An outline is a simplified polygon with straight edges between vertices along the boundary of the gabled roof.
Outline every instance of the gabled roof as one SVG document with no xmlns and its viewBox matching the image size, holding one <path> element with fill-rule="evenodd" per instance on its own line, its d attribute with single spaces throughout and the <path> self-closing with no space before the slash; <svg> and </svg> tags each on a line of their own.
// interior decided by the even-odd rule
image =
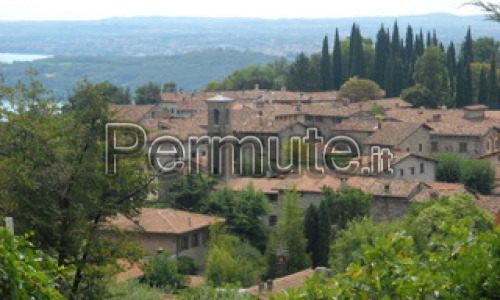
<svg viewBox="0 0 500 300">
<path fill-rule="evenodd" d="M 114 119 L 118 121 L 128 121 L 130 122 L 139 123 L 144 116 L 152 110 L 156 105 L 118 105 L 112 104 L 108 106 L 108 110 L 115 112 Z"/>
<path fill-rule="evenodd" d="M 364 144 L 371 145 L 397 146 L 405 140 L 418 129 L 422 127 L 427 128 L 425 129 L 430 130 L 429 127 L 424 124 L 418 123 L 391 122 L 383 122 L 380 129 L 376 130 L 373 134 L 364 141 Z"/>
<path fill-rule="evenodd" d="M 224 219 L 216 217 L 184 211 L 169 208 L 165 209 L 142 208 L 137 217 L 129 218 L 121 214 L 114 218 L 108 219 L 110 224 L 126 231 L 171 234 L 181 234 L 206 227 L 214 223 L 223 222 Z"/>
</svg>

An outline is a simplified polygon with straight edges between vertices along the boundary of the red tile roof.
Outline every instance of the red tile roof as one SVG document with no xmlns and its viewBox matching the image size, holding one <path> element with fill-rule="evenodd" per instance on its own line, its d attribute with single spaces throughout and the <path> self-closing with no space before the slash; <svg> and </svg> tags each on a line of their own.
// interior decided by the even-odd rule
<svg viewBox="0 0 500 300">
<path fill-rule="evenodd" d="M 109 220 L 110 224 L 126 231 L 141 231 L 153 233 L 175 234 L 179 234 L 209 226 L 211 224 L 224 221 L 224 219 L 216 217 L 168 208 L 164 209 L 142 208 L 137 216 L 132 218 L 132 219 L 120 214 L 116 217 Z"/>
<path fill-rule="evenodd" d="M 248 293 L 256 297 L 267 298 L 266 294 L 274 294 L 289 289 L 294 289 L 299 287 L 305 283 L 306 279 L 314 275 L 314 270 L 310 269 L 307 269 L 302 271 L 295 273 L 279 278 L 274 279 L 273 284 L 273 290 L 269 291 L 265 289 L 263 294 L 259 295 L 259 291 L 258 286 L 253 286 L 245 290 Z"/>
</svg>

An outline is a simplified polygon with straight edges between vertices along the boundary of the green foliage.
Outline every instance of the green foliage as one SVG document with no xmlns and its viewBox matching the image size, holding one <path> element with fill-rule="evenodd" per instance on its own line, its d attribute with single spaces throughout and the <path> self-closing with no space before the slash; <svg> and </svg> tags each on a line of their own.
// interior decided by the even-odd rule
<svg viewBox="0 0 500 300">
<path fill-rule="evenodd" d="M 284 163 L 288 165 L 292 165 L 296 167 L 305 165 L 309 162 L 313 161 L 312 155 L 309 155 L 310 151 L 309 150 L 309 145 L 301 140 L 296 138 L 292 138 L 286 142 L 283 146 L 282 155 Z"/>
<path fill-rule="evenodd" d="M 42 300 L 65 299 L 56 289 L 55 279 L 57 274 L 57 270 L 55 262 L 40 251 L 36 250 L 30 242 L 24 237 L 11 235 L 6 228 L 0 228 L 0 294 L 2 299 L 9 300 L 38 299 Z"/>
<path fill-rule="evenodd" d="M 337 27 L 335 33 L 335 38 L 334 47 L 332 55 L 333 56 L 332 67 L 332 71 L 333 89 L 336 90 L 340 89 L 340 87 L 344 81 L 342 63 L 342 55 L 341 44 L 339 36 L 339 31 Z"/>
<path fill-rule="evenodd" d="M 441 181 L 455 183 L 459 182 L 483 194 L 490 194 L 494 184 L 495 171 L 489 162 L 473 159 L 466 159 L 454 154 L 435 154 L 433 157 L 439 161 L 436 170 L 436 177 L 438 181 Z"/>
<path fill-rule="evenodd" d="M 225 284 L 231 284 L 243 286 L 250 286 L 256 283 L 263 272 L 263 266 L 260 253 L 243 242 L 236 236 L 226 233 L 223 227 L 219 226 L 212 226 L 210 233 L 210 249 L 206 256 L 205 275 L 208 282 L 214 286 L 221 286 Z"/>
<path fill-rule="evenodd" d="M 321 72 L 322 90 L 331 90 L 333 82 L 332 79 L 331 58 L 329 53 L 328 38 L 326 35 L 323 41 L 323 45 L 321 57 Z"/>
<path fill-rule="evenodd" d="M 280 89 L 285 84 L 285 80 L 288 70 L 288 66 L 286 58 L 282 57 L 263 66 L 250 66 L 236 71 L 224 78 L 221 82 L 213 81 L 209 82 L 204 89 L 206 91 L 240 90 L 249 90 L 253 89 L 258 85 L 259 89 Z"/>
<path fill-rule="evenodd" d="M 438 104 L 436 100 L 438 100 L 434 96 L 431 91 L 424 86 L 419 84 L 417 84 L 409 88 L 405 89 L 401 92 L 401 98 L 406 101 L 412 103 L 414 107 L 420 107 L 422 106 L 430 108 L 436 108 Z"/>
<path fill-rule="evenodd" d="M 411 214 L 404 219 L 393 223 L 383 223 L 381 227 L 375 225 L 369 220 L 351 224 L 332 247 L 333 265 L 341 269 L 332 268 L 337 273 L 333 278 L 327 279 L 316 276 L 312 278 L 302 287 L 296 290 L 274 296 L 270 299 L 403 299 L 495 299 L 500 285 L 500 253 L 500 229 L 492 229 L 492 223 L 484 217 L 484 213 L 476 209 L 472 197 L 464 195 L 432 201 L 413 208 Z M 350 264 L 344 269 L 346 263 Z"/>
<path fill-rule="evenodd" d="M 319 55 L 313 56 L 309 58 L 304 53 L 300 53 L 295 60 L 290 66 L 286 82 L 287 87 L 291 90 L 308 92 L 309 91 L 316 91 L 321 89 L 320 70 L 320 64 L 321 58 Z"/>
<path fill-rule="evenodd" d="M 177 288 L 186 284 L 187 280 L 186 276 L 180 273 L 178 268 L 178 264 L 176 260 L 171 257 L 171 254 L 167 253 L 163 253 L 150 258 L 146 265 L 144 270 L 144 274 L 143 278 L 145 282 L 149 284 L 153 287 L 162 288 Z"/>
<path fill-rule="evenodd" d="M 177 258 L 177 265 L 178 271 L 180 274 L 187 275 L 196 275 L 197 273 L 197 268 L 195 260 L 193 258 L 185 256 L 184 256 Z"/>
<path fill-rule="evenodd" d="M 368 79 L 353 77 L 343 84 L 340 89 L 340 96 L 350 99 L 353 102 L 357 102 L 362 101 L 379 99 L 382 97 L 383 93 L 378 85 L 374 82 Z"/>
<path fill-rule="evenodd" d="M 348 188 L 337 191 L 334 191 L 327 187 L 325 190 L 324 202 L 325 201 L 330 215 L 329 218 L 331 224 L 336 225 L 338 229 L 344 229 L 350 220 L 356 219 L 360 220 L 364 217 L 369 215 L 370 209 L 370 204 L 372 200 L 372 196 L 358 189 Z"/>
<path fill-rule="evenodd" d="M 186 300 L 199 300 L 201 299 L 206 300 L 249 300 L 254 298 L 247 294 L 241 293 L 236 289 L 229 286 L 225 286 L 221 288 L 209 286 L 201 286 L 197 287 L 191 287 L 182 292 L 179 299 Z"/>
<path fill-rule="evenodd" d="M 208 202 L 208 196 L 209 194 L 217 183 L 217 181 L 210 177 L 199 174 L 187 174 L 183 175 L 178 179 L 172 183 L 171 192 L 172 199 L 167 200 L 173 208 L 194 212 L 203 212 Z"/>
<path fill-rule="evenodd" d="M 111 284 L 109 288 L 110 293 L 109 300 L 138 300 L 136 299 L 145 300 L 159 300 L 163 299 L 164 295 L 164 291 L 160 289 L 154 288 L 146 284 L 142 284 L 135 280 L 129 280 L 124 282 Z"/>
<path fill-rule="evenodd" d="M 39 82 L 32 75 L 28 84 L 20 83 L 14 87 L 2 86 L 1 91 L 14 105 L 15 110 L 4 114 L 6 121 L 0 125 L 0 139 L 5 142 L 0 144 L 0 188 L 3 192 L 0 201 L 0 212 L 16 218 L 16 231 L 21 233 L 34 232 L 30 240 L 39 248 L 56 259 L 58 266 L 66 270 L 59 283 L 61 292 L 70 298 L 85 297 L 89 299 L 102 298 L 109 273 L 119 258 L 135 259 L 139 254 L 138 248 L 133 246 L 125 238 L 115 239 L 104 238 L 100 229 L 103 222 L 118 213 L 132 215 L 136 209 L 142 205 L 148 194 L 152 191 L 150 173 L 143 168 L 144 160 L 142 156 L 124 157 L 117 162 L 117 175 L 108 177 L 104 172 L 104 126 L 110 118 L 105 86 L 84 81 L 78 84 L 70 98 L 70 103 L 64 114 L 59 111 Z"/>
<path fill-rule="evenodd" d="M 161 98 L 160 99 L 161 90 L 160 85 L 152 82 L 140 86 L 136 88 L 135 93 L 135 103 L 139 105 L 150 104 L 156 104 L 160 102 Z"/>
<path fill-rule="evenodd" d="M 446 59 L 444 53 L 436 46 L 431 46 L 427 48 L 422 56 L 418 58 L 415 65 L 414 78 L 415 83 L 425 87 L 432 94 L 432 98 L 427 101 L 427 106 L 432 108 L 442 104 L 447 104 L 449 97 L 449 93 L 450 89 L 449 84 L 449 79 L 446 66 Z"/>
<path fill-rule="evenodd" d="M 349 77 L 365 77 L 366 71 L 364 50 L 363 47 L 363 39 L 359 27 L 354 23 L 351 30 L 349 50 Z"/>
<path fill-rule="evenodd" d="M 269 209 L 269 205 L 265 196 L 262 192 L 257 191 L 251 184 L 242 191 L 236 192 L 227 187 L 219 189 L 210 193 L 209 199 L 206 208 L 202 211 L 205 213 L 217 215 L 225 218 L 225 224 L 230 233 L 234 234 L 248 242 L 259 250 L 264 251 L 268 236 L 267 229 L 259 218 L 267 213 Z"/>
<path fill-rule="evenodd" d="M 268 276 L 271 277 L 281 276 L 297 272 L 310 267 L 310 259 L 306 252 L 307 246 L 307 241 L 304 232 L 304 221 L 303 212 L 298 202 L 299 195 L 296 190 L 288 190 L 284 197 L 282 210 L 280 214 L 280 218 L 272 233 L 267 250 L 268 266 Z M 288 251 L 289 257 L 284 270 L 278 270 L 276 263 L 276 252 L 285 250 Z"/>
</svg>

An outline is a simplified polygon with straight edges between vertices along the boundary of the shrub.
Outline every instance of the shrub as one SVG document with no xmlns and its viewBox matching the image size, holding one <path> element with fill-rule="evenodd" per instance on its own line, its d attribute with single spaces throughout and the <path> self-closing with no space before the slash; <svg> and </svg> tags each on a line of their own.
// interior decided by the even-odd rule
<svg viewBox="0 0 500 300">
<path fill-rule="evenodd" d="M 197 269 L 196 264 L 194 259 L 190 257 L 179 257 L 177 261 L 177 265 L 178 271 L 180 274 L 187 275 L 196 275 Z"/>
<path fill-rule="evenodd" d="M 172 287 L 176 288 L 185 284 L 187 279 L 184 275 L 180 273 L 178 269 L 177 262 L 168 253 L 165 253 L 155 256 L 150 259 L 145 267 L 143 279 L 149 284 L 154 287 Z"/>
</svg>

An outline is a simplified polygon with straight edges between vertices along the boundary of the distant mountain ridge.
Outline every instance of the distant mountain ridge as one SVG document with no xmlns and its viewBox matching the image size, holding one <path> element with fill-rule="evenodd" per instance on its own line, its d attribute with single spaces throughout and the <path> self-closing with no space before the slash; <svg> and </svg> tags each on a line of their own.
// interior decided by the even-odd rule
<svg viewBox="0 0 500 300">
<path fill-rule="evenodd" d="M 381 24 L 391 27 L 396 19 L 403 34 L 407 25 L 411 24 L 416 31 L 423 27 L 424 32 L 436 29 L 440 40 L 446 43 L 450 41 L 458 42 L 462 41 L 468 26 L 471 26 L 474 37 L 489 36 L 500 39 L 500 24 L 485 20 L 483 15 L 467 16 L 460 16 L 443 13 L 425 14 L 427 15 L 322 19 L 276 19 L 232 18 L 164 17 L 146 17 L 116 18 L 88 21 L 0 21 L 0 52 L 48 54 L 61 55 L 128 55 L 132 56 L 145 55 L 164 55 L 177 54 L 212 48 L 220 48 L 257 51 L 269 54 L 293 56 L 302 50 L 309 53 L 320 51 L 322 38 L 327 33 L 331 38 L 335 27 L 339 27 L 341 37 L 348 36 L 353 22 L 358 23 L 364 36 L 374 38 Z"/>
</svg>

